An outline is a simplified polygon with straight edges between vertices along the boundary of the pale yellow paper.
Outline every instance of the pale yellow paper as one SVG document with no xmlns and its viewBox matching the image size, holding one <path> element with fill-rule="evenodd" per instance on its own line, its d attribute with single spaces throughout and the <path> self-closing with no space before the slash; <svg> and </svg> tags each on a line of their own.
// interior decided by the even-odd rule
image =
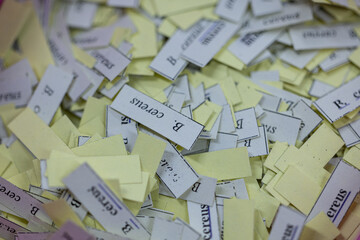
<svg viewBox="0 0 360 240">
<path fill-rule="evenodd" d="M 322 240 L 335 239 L 340 233 L 340 232 L 337 228 L 331 221 L 324 212 L 320 212 L 320 213 L 307 223 L 305 224 L 304 228 L 300 237 L 300 240 Z"/>
</svg>

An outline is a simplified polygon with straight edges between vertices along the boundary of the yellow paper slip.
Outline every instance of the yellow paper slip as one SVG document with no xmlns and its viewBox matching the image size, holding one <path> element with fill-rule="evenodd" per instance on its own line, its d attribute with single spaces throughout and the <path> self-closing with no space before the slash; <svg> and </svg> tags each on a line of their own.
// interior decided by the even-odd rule
<svg viewBox="0 0 360 240">
<path fill-rule="evenodd" d="M 255 208 L 259 211 L 261 215 L 265 220 L 266 227 L 270 227 L 276 214 L 278 208 L 281 202 L 268 194 L 260 190 L 250 195 L 250 200 L 254 201 L 255 205 Z"/>
<path fill-rule="evenodd" d="M 154 176 L 156 172 L 161 159 L 165 150 L 167 143 L 161 140 L 155 138 L 149 135 L 142 132 L 139 132 L 133 150 L 132 149 L 132 154 L 139 155 L 140 157 L 141 166 L 142 170 L 147 172 L 150 173 L 150 176 Z"/>
<path fill-rule="evenodd" d="M 8 126 L 10 129 L 25 146 L 39 159 L 47 159 L 50 155 L 51 150 L 57 150 L 66 153 L 72 154 L 71 150 L 67 146 L 32 110 L 27 107 L 23 112 L 16 117 Z"/>
<path fill-rule="evenodd" d="M 321 187 L 314 182 L 313 180 L 293 166 L 289 166 L 288 168 L 275 186 L 274 189 L 285 198 L 298 209 L 305 214 L 309 214 L 309 213 L 321 191 Z"/>
<path fill-rule="evenodd" d="M 149 182 L 149 173 L 147 172 L 142 172 L 142 179 L 141 183 L 120 184 L 120 189 L 122 197 L 125 199 L 137 202 L 144 202 L 146 197 L 147 197 L 147 189 Z"/>
<path fill-rule="evenodd" d="M 65 155 L 60 152 L 54 151 L 51 155 L 47 162 L 47 173 L 50 186 L 54 186 L 58 187 L 63 186 L 62 179 L 68 175 L 84 162 L 87 162 L 101 178 L 106 179 L 117 179 L 121 182 L 118 183 L 142 183 L 140 161 L 138 155 L 114 156 L 83 157 L 72 156 L 70 155 Z"/>
<path fill-rule="evenodd" d="M 324 212 L 320 212 L 320 213 L 307 223 L 305 224 L 304 228 L 300 237 L 300 240 L 324 240 L 335 239 L 339 234 L 340 236 L 340 232 L 337 228 L 331 221 Z"/>
<path fill-rule="evenodd" d="M 236 148 L 217 151 L 210 152 L 191 155 L 185 157 L 186 159 L 193 168 L 199 174 L 218 179 L 219 180 L 223 180 L 248 177 L 252 175 L 247 149 L 246 147 L 239 147 L 241 148 Z"/>
<path fill-rule="evenodd" d="M 51 126 L 51 128 L 55 133 L 64 143 L 68 144 L 70 140 L 71 134 L 72 133 L 78 136 L 80 136 L 80 132 L 78 130 L 67 116 L 68 115 L 63 115 L 62 117 Z"/>
<path fill-rule="evenodd" d="M 189 0 L 175 0 L 171 1 L 163 0 L 155 0 L 153 1 L 157 14 L 160 16 L 165 16 L 186 11 L 196 9 L 203 7 L 214 5 L 217 1 L 215 0 L 199 0 L 195 1 Z"/>
<path fill-rule="evenodd" d="M 81 119 L 80 126 L 84 125 L 85 124 L 91 120 L 97 117 L 100 117 L 101 123 L 102 121 L 105 125 L 106 111 L 106 105 L 112 104 L 111 103 L 111 101 L 104 98 L 100 99 L 95 98 L 93 97 L 89 97 L 86 103 L 84 111 Z"/>
<path fill-rule="evenodd" d="M 237 240 L 247 240 L 254 239 L 255 215 L 255 209 L 254 204 L 251 200 L 247 200 L 232 198 L 234 199 L 224 199 L 224 240 L 230 240 L 232 239 Z"/>
</svg>

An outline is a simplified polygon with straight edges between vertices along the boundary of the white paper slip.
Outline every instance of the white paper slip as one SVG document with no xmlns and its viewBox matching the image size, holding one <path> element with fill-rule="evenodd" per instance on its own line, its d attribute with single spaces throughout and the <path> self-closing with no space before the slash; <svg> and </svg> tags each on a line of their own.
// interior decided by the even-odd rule
<svg viewBox="0 0 360 240">
<path fill-rule="evenodd" d="M 137 129 L 136 122 L 125 116 L 114 110 L 109 106 L 107 106 L 106 115 L 106 136 L 109 137 L 121 134 L 123 138 L 126 149 L 129 152 L 131 152 L 135 144 L 136 139 L 138 134 Z"/>
<path fill-rule="evenodd" d="M 308 216 L 305 222 L 307 222 L 314 218 L 317 214 L 323 211 L 336 226 L 338 226 L 343 218 L 347 211 L 360 189 L 359 185 L 360 179 L 360 170 L 350 165 L 343 161 L 340 161 L 330 177 L 325 187 L 316 202 Z"/>
<path fill-rule="evenodd" d="M 299 239 L 300 236 L 305 222 L 306 216 L 299 212 L 295 210 L 285 206 L 281 205 L 279 208 L 276 216 L 268 239 L 270 240 L 287 239 L 295 240 Z"/>
<path fill-rule="evenodd" d="M 221 150 L 225 149 L 236 148 L 237 144 L 238 135 L 237 134 L 233 134 L 227 133 L 218 132 L 217 137 L 216 139 L 212 140 L 210 140 L 208 152 Z"/>
<path fill-rule="evenodd" d="M 115 77 L 119 75 L 121 71 L 123 71 L 131 61 L 130 59 L 119 51 L 112 47 L 109 47 L 101 49 L 93 50 L 89 53 L 94 57 L 95 57 L 97 61 L 94 67 L 94 68 L 100 72 L 107 78 L 111 81 L 115 79 Z"/>
<path fill-rule="evenodd" d="M 251 74 L 251 80 L 264 81 L 262 80 L 269 81 L 276 81 L 276 82 L 280 81 L 280 76 L 278 71 L 277 70 L 275 71 L 252 71 Z"/>
<path fill-rule="evenodd" d="M 217 84 L 215 85 L 210 87 L 205 90 L 205 96 L 206 100 L 210 101 L 220 106 L 226 105 L 228 104 L 225 96 L 222 90 L 222 89 L 219 84 Z"/>
<path fill-rule="evenodd" d="M 138 214 L 138 216 L 144 216 L 157 217 L 168 220 L 172 220 L 174 216 L 174 213 L 159 209 L 153 208 L 150 208 L 146 209 L 141 209 Z"/>
<path fill-rule="evenodd" d="M 220 117 L 220 125 L 218 130 L 219 132 L 230 133 L 234 133 L 235 131 L 234 121 L 233 119 L 231 110 L 230 105 L 226 104 L 227 105 L 223 105 L 223 108 Z"/>
<path fill-rule="evenodd" d="M 248 66 L 252 66 L 264 61 L 268 59 L 270 60 L 274 59 L 274 57 L 270 51 L 268 50 L 264 50 L 264 51 L 260 53 L 257 57 L 248 64 Z"/>
<path fill-rule="evenodd" d="M 142 206 L 141 205 L 141 209 L 153 208 L 151 207 L 153 207 L 153 203 L 152 199 L 151 194 L 148 194 L 148 195 L 145 200 Z"/>
<path fill-rule="evenodd" d="M 120 90 L 129 80 L 128 76 L 123 75 L 119 81 L 117 81 L 113 87 L 109 89 L 106 89 L 106 87 L 103 87 L 100 91 L 100 93 L 107 97 L 111 99 L 115 98 L 114 97 Z"/>
<path fill-rule="evenodd" d="M 26 58 L 21 60 L 7 68 L 1 71 L 0 72 L 0 81 L 11 78 L 22 78 L 24 77 L 29 78 L 31 83 L 32 87 L 36 86 L 38 82 L 35 74 L 30 65 L 29 61 Z"/>
<path fill-rule="evenodd" d="M 310 94 L 308 95 L 319 98 L 323 96 L 328 93 L 334 89 L 335 89 L 335 87 L 330 85 L 326 83 L 315 79 L 312 84 L 310 89 L 308 93 Z"/>
<path fill-rule="evenodd" d="M 87 141 L 91 139 L 91 137 L 89 136 L 78 136 L 78 146 L 83 146 Z"/>
<path fill-rule="evenodd" d="M 291 37 L 293 42 L 293 46 L 295 50 L 317 49 L 336 48 L 344 48 L 355 47 L 359 45 L 360 41 L 356 34 L 353 32 L 354 25 L 338 25 L 336 26 L 314 26 L 312 27 L 304 26 L 292 28 L 289 31 Z"/>
<path fill-rule="evenodd" d="M 217 179 L 205 176 L 199 175 L 199 179 L 188 190 L 183 194 L 182 194 L 180 198 L 185 200 L 210 206 L 212 206 L 214 202 Z"/>
<path fill-rule="evenodd" d="M 72 82 L 73 76 L 57 67 L 49 65 L 28 104 L 28 107 L 32 109 L 46 124 L 50 123 L 53 117 L 65 95 L 69 87 Z"/>
<path fill-rule="evenodd" d="M 293 116 L 301 119 L 300 132 L 299 130 L 298 141 L 302 141 L 322 122 L 322 118 L 309 107 L 305 102 L 301 101 L 299 101 L 292 109 Z"/>
<path fill-rule="evenodd" d="M 112 108 L 142 124 L 163 136 L 187 149 L 190 149 L 203 129 L 205 127 L 181 114 L 146 95 L 134 89 L 127 85 L 125 85 L 119 93 L 111 105 Z"/>
<path fill-rule="evenodd" d="M 87 227 L 87 231 L 92 235 L 98 240 L 130 240 L 129 238 L 125 238 L 115 234 L 113 234 L 109 232 L 102 231 L 94 228 Z"/>
<path fill-rule="evenodd" d="M 199 21 L 186 31 L 181 30 L 177 30 L 166 43 L 151 63 L 150 68 L 159 74 L 169 79 L 174 81 L 177 77 L 187 65 L 187 61 L 181 58 L 180 57 L 182 52 L 186 50 L 191 44 L 206 28 L 210 23 L 207 21 Z"/>
<path fill-rule="evenodd" d="M 2 118 L 0 116 L 0 139 L 5 138 L 7 138 L 8 137 L 7 132 L 7 131 L 3 122 Z"/>
<path fill-rule="evenodd" d="M 155 220 L 155 217 L 151 216 L 137 215 L 136 217 L 143 226 L 148 232 L 152 232 L 154 220 Z"/>
<path fill-rule="evenodd" d="M 189 219 L 190 224 L 195 230 L 201 234 L 204 239 L 215 240 L 220 240 L 220 233 L 219 229 L 218 216 L 216 204 L 214 204 L 211 207 L 206 205 L 195 203 L 189 201 L 187 202 Z"/>
<path fill-rule="evenodd" d="M 108 187 L 96 173 L 91 169 L 87 163 L 84 163 L 70 174 L 62 180 L 64 183 L 75 196 L 82 203 L 107 231 L 126 237 L 138 239 L 149 239 L 150 235 L 143 227 L 127 207 L 117 197 Z"/>
<path fill-rule="evenodd" d="M 181 224 L 177 223 L 167 220 L 159 218 L 155 218 L 153 226 L 153 228 L 151 236 L 151 240 L 166 240 L 170 239 L 177 240 L 181 240 L 182 238 L 182 234 L 184 226 Z"/>
<path fill-rule="evenodd" d="M 265 114 L 265 113 L 262 107 L 258 104 L 258 106 L 257 104 L 254 108 L 256 116 L 257 120 L 258 119 L 264 116 Z"/>
<path fill-rule="evenodd" d="M 275 41 L 282 32 L 282 30 L 275 30 L 271 31 L 267 31 L 263 32 L 251 33 L 241 36 L 228 47 L 228 50 L 245 64 L 247 65 L 265 50 L 269 46 Z"/>
<path fill-rule="evenodd" d="M 51 223 L 52 221 L 46 213 L 42 206 L 42 203 L 14 185 L 7 181 L 3 178 L 0 178 L 0 200 L 1 204 L 13 211 L 28 221 L 33 215 L 38 218 L 47 223 Z"/>
<path fill-rule="evenodd" d="M 168 98 L 168 101 L 164 104 L 167 106 L 172 109 L 173 109 L 178 112 L 180 112 L 182 108 L 185 98 L 185 94 L 179 92 L 173 91 L 172 92 Z"/>
<path fill-rule="evenodd" d="M 347 63 L 348 63 L 348 57 L 349 57 L 351 53 L 352 52 L 346 49 L 342 49 L 344 50 L 338 50 L 334 51 L 331 55 L 319 64 L 322 70 L 326 72 L 334 69 L 335 68 Z"/>
<path fill-rule="evenodd" d="M 240 22 L 243 18 L 248 6 L 249 0 L 220 0 L 217 5 L 215 9 L 215 13 L 219 16 L 229 21 L 235 22 L 236 23 L 240 23 Z"/>
<path fill-rule="evenodd" d="M 179 92 L 183 93 L 185 96 L 185 100 L 186 102 L 191 100 L 191 96 L 188 78 L 187 75 L 180 75 L 173 84 L 174 86 L 173 90 Z"/>
<path fill-rule="evenodd" d="M 23 240 L 48 240 L 52 233 L 50 232 L 17 232 L 16 237 L 10 239 Z"/>
<path fill-rule="evenodd" d="M 202 83 L 200 84 L 195 89 L 190 83 L 189 86 L 190 91 L 191 99 L 189 102 L 191 110 L 193 110 L 203 103 L 205 100 L 205 93 L 204 84 Z"/>
<path fill-rule="evenodd" d="M 181 108 L 180 113 L 187 117 L 191 119 L 194 117 L 192 117 L 192 113 L 191 106 L 189 105 L 186 106 Z"/>
<path fill-rule="evenodd" d="M 353 131 L 349 125 L 347 125 L 338 129 L 339 133 L 343 140 L 345 144 L 348 148 L 359 143 L 360 143 L 360 137 Z"/>
<path fill-rule="evenodd" d="M 71 193 L 67 190 L 65 190 L 61 196 L 67 203 L 80 219 L 81 220 L 83 220 L 85 217 L 87 213 L 87 209 L 82 206 L 82 203 L 74 197 L 72 193 Z"/>
<path fill-rule="evenodd" d="M 251 139 L 247 139 L 243 141 L 237 143 L 237 147 L 247 147 L 247 149 L 249 157 L 253 157 L 260 156 L 268 155 L 269 153 L 268 141 L 266 132 L 264 126 L 260 126 L 259 129 L 260 136 L 256 138 Z"/>
<path fill-rule="evenodd" d="M 199 137 L 199 138 L 206 139 L 216 139 L 218 131 L 220 124 L 220 114 L 216 119 L 214 124 L 211 130 L 209 131 L 203 130 L 203 131 Z"/>
<path fill-rule="evenodd" d="M 258 104 L 265 110 L 277 111 L 279 108 L 282 100 L 279 97 L 262 92 L 260 92 L 263 96 Z"/>
<path fill-rule="evenodd" d="M 334 90 L 319 99 L 313 103 L 314 105 L 327 120 L 332 123 L 341 118 L 345 115 L 360 107 L 360 76 L 355 78 L 349 82 Z"/>
<path fill-rule="evenodd" d="M 236 180 L 221 182 L 217 183 L 216 192 L 216 197 L 223 197 L 230 198 L 235 197 L 239 199 L 249 199 L 244 179 L 236 179 Z"/>
<path fill-rule="evenodd" d="M 167 145 L 159 165 L 156 173 L 160 179 L 177 199 L 194 184 L 199 178 L 198 174 L 192 168 L 184 158 L 177 150 L 175 146 L 174 146 L 169 142 Z"/>
<path fill-rule="evenodd" d="M 290 145 L 295 145 L 298 135 L 301 124 L 301 119 L 276 112 L 265 110 L 266 114 L 260 121 L 264 127 L 266 131 L 269 140 L 275 142 L 275 141 L 286 142 Z"/>
<path fill-rule="evenodd" d="M 297 52 L 292 49 L 289 48 L 284 51 L 283 51 L 279 54 L 279 58 L 285 62 L 294 66 L 297 68 L 302 69 L 316 56 L 318 52 L 316 51 L 303 51 Z"/>
<path fill-rule="evenodd" d="M 96 91 L 99 87 L 104 79 L 104 78 L 100 73 L 96 72 L 77 62 L 77 66 L 87 77 L 90 81 L 91 82 L 91 86 L 87 89 L 81 97 L 82 99 L 87 100 L 89 97 L 94 95 Z"/>
<path fill-rule="evenodd" d="M 181 55 L 184 59 L 200 67 L 204 67 L 226 43 L 236 32 L 240 26 L 223 20 L 219 20 L 211 23 L 207 27 L 193 42 Z"/>
<path fill-rule="evenodd" d="M 360 119 L 356 120 L 350 123 L 349 126 L 359 138 L 360 136 Z"/>
<path fill-rule="evenodd" d="M 91 27 L 98 7 L 97 4 L 88 2 L 72 2 L 68 8 L 66 20 L 67 20 L 67 24 L 71 27 L 76 28 L 87 29 Z"/>
<path fill-rule="evenodd" d="M 179 218 L 177 218 L 173 221 L 176 223 L 180 223 L 179 224 L 183 225 L 183 229 L 182 236 L 181 240 L 200 240 L 201 238 L 201 234 L 199 233 L 190 226 L 190 225 Z"/>
<path fill-rule="evenodd" d="M 251 0 L 251 7 L 253 15 L 257 17 L 270 14 L 276 13 L 282 11 L 282 5 L 281 0 Z"/>
<path fill-rule="evenodd" d="M 249 108 L 234 113 L 236 121 L 237 126 L 236 129 L 236 133 L 238 136 L 238 141 L 242 141 L 241 140 L 254 138 L 259 136 L 259 131 L 257 123 L 257 121 L 254 108 Z"/>
<path fill-rule="evenodd" d="M 109 27 L 103 27 L 95 28 L 85 32 L 81 32 L 81 33 L 75 35 L 73 39 L 75 44 L 82 48 L 86 49 L 95 48 L 107 47 L 109 44 L 113 34 L 114 30 L 115 29 L 111 26 L 107 26 Z"/>
<path fill-rule="evenodd" d="M 292 41 L 288 32 L 286 31 L 287 32 L 283 32 L 279 37 L 277 40 L 277 42 L 279 42 L 283 44 L 288 46 L 292 46 Z"/>
<path fill-rule="evenodd" d="M 0 217 L 0 237 L 4 239 L 15 239 L 17 232 L 27 232 L 30 231 L 13 222 L 1 216 Z"/>
<path fill-rule="evenodd" d="M 140 2 L 139 0 L 108 0 L 107 3 L 108 6 L 116 7 L 129 8 L 137 8 L 139 6 Z"/>
<path fill-rule="evenodd" d="M 269 30 L 288 26 L 311 20 L 313 19 L 311 7 L 307 4 L 298 3 L 296 4 L 285 4 L 281 12 L 274 14 L 257 18 L 253 18 L 249 20 L 247 25 L 241 29 L 241 34 L 263 31 L 264 30 Z"/>
<path fill-rule="evenodd" d="M 187 150 L 185 149 L 181 151 L 181 154 L 183 154 L 183 156 L 194 154 L 205 152 L 207 152 L 209 147 L 209 140 L 203 139 L 198 139 L 194 144 L 190 150 Z"/>
<path fill-rule="evenodd" d="M 19 78 L 13 78 L 1 79 L 0 82 L 0 105 L 8 104 L 10 103 L 14 103 L 17 107 L 21 107 L 26 105 L 31 97 L 32 93 L 31 83 L 29 78 L 23 77 Z"/>
</svg>

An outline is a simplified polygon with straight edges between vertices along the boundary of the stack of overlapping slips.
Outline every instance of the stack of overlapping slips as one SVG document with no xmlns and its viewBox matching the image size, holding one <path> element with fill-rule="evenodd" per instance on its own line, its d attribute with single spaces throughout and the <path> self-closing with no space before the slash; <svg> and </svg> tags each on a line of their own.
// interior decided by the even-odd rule
<svg viewBox="0 0 360 240">
<path fill-rule="evenodd" d="M 360 0 L 322 0 L 302 1 L 259 0 L 104 0 L 68 1 L 56 0 L 5 0 L 0 3 L 0 237 L 7 240 L 110 239 L 172 239 L 176 240 L 219 239 L 357 239 L 360 234 L 360 87 Z"/>
</svg>

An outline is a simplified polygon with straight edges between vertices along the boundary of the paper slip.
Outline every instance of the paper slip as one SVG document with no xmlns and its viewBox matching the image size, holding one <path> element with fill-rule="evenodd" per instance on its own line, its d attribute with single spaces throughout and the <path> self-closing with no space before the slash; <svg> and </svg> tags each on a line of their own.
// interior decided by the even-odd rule
<svg viewBox="0 0 360 240">
<path fill-rule="evenodd" d="M 202 83 L 200 84 L 195 89 L 190 83 L 189 86 L 191 98 L 191 102 L 190 100 L 189 102 L 191 109 L 192 110 L 193 110 L 203 103 L 205 100 L 205 95 L 204 84 Z"/>
<path fill-rule="evenodd" d="M 360 77 L 357 77 L 349 82 L 334 90 L 322 97 L 313 103 L 314 105 L 325 118 L 331 123 L 332 123 L 341 118 L 345 115 L 360 107 L 360 91 Z"/>
<path fill-rule="evenodd" d="M 205 152 L 207 152 L 209 147 L 209 141 L 205 139 L 201 139 L 199 138 L 194 144 L 190 150 L 185 150 L 187 149 L 182 150 L 181 153 L 183 156 L 188 155 L 200 153 Z"/>
<path fill-rule="evenodd" d="M 319 98 L 323 96 L 328 93 L 334 89 L 336 88 L 328 84 L 318 80 L 314 80 L 308 93 L 309 93 L 310 96 L 313 96 Z"/>
<path fill-rule="evenodd" d="M 104 79 L 103 75 L 93 70 L 91 70 L 85 66 L 77 62 L 75 63 L 79 70 L 81 70 L 87 77 L 90 81 L 91 82 L 91 86 L 81 95 L 82 99 L 87 100 L 89 97 L 94 95 L 96 91 L 99 87 L 103 81 Z"/>
<path fill-rule="evenodd" d="M 300 4 L 285 4 L 281 12 L 267 16 L 262 17 L 258 18 L 253 18 L 249 20 L 247 25 L 241 29 L 241 34 L 245 34 L 255 32 L 274 29 L 296 24 L 308 21 L 313 19 L 311 7 L 307 4 L 303 4 L 299 3 Z"/>
<path fill-rule="evenodd" d="M 210 207 L 210 206 L 195 203 L 188 201 L 187 204 L 190 224 L 193 228 L 201 234 L 204 239 L 220 240 L 220 233 L 219 229 L 218 216 L 216 204 Z"/>
<path fill-rule="evenodd" d="M 349 124 L 349 126 L 359 138 L 360 136 L 360 119 L 359 119 L 355 121 L 354 121 Z"/>
<path fill-rule="evenodd" d="M 352 25 L 339 25 L 335 26 L 317 26 L 311 27 L 305 26 L 293 28 L 290 29 L 289 32 L 293 42 L 293 46 L 295 50 L 317 49 L 336 48 L 344 48 L 355 47 L 359 45 L 360 41 L 359 39 L 353 30 L 354 26 Z"/>
<path fill-rule="evenodd" d="M 1 117 L 0 119 L 0 137 L 1 139 L 4 138 L 8 137 L 8 135 L 2 119 Z"/>
<path fill-rule="evenodd" d="M 248 6 L 249 0 L 220 0 L 217 5 L 215 9 L 215 13 L 219 16 L 229 21 L 235 22 L 236 23 L 240 23 L 240 22 L 243 18 Z"/>
<path fill-rule="evenodd" d="M 220 106 L 226 105 L 228 104 L 225 96 L 222 89 L 219 84 L 217 84 L 215 85 L 210 87 L 206 89 L 205 90 L 205 96 L 206 100 L 210 101 Z"/>
<path fill-rule="evenodd" d="M 184 158 L 171 143 L 168 143 L 165 150 L 156 172 L 161 181 L 165 184 L 167 188 L 171 191 L 172 195 L 178 198 L 196 182 L 199 178 L 198 174 L 192 168 Z"/>
<path fill-rule="evenodd" d="M 28 230 L 10 221 L 5 218 L 0 216 L 0 237 L 4 239 L 14 239 L 17 232 L 28 232 Z"/>
<path fill-rule="evenodd" d="M 143 226 L 148 232 L 152 232 L 154 222 L 155 218 L 156 217 L 150 216 L 137 215 L 136 217 Z M 172 220 L 171 218 L 170 220 Z"/>
<path fill-rule="evenodd" d="M 193 42 L 181 55 L 184 59 L 198 66 L 203 67 L 205 66 L 236 32 L 239 28 L 239 26 L 235 24 L 221 20 L 219 20 L 211 23 Z"/>
<path fill-rule="evenodd" d="M 238 141 L 242 141 L 241 140 L 254 138 L 259 136 L 259 131 L 258 127 L 254 108 L 249 108 L 236 112 L 235 113 L 235 117 L 237 126 L 236 129 L 236 133 L 238 136 Z"/>
<path fill-rule="evenodd" d="M 78 146 L 83 146 L 87 141 L 91 139 L 91 137 L 89 136 L 79 136 L 78 139 Z"/>
<path fill-rule="evenodd" d="M 282 32 L 282 30 L 275 30 L 271 31 L 261 32 L 247 34 L 240 37 L 229 46 L 228 50 L 238 58 L 245 64 L 247 65 L 276 40 Z"/>
<path fill-rule="evenodd" d="M 339 132 L 341 137 L 345 143 L 347 147 L 350 147 L 356 144 L 360 143 L 360 138 L 353 130 L 349 125 L 347 125 L 338 129 Z"/>
<path fill-rule="evenodd" d="M 203 129 L 205 127 L 194 121 L 151 98 L 127 85 L 126 84 L 119 93 L 111 105 L 112 108 L 142 124 L 163 136 L 187 149 L 190 149 Z"/>
<path fill-rule="evenodd" d="M 159 209 L 153 208 L 149 208 L 147 209 L 141 209 L 138 214 L 137 216 L 147 216 L 163 218 L 163 219 L 172 220 L 174 216 L 174 213 L 166 211 Z"/>
<path fill-rule="evenodd" d="M 18 78 L 16 77 L 17 78 L 12 78 L 0 79 L 0 106 L 5 104 L 14 103 L 17 107 L 25 106 L 29 100 L 32 94 L 32 91 L 30 79 L 25 77 Z"/>
<path fill-rule="evenodd" d="M 50 123 L 53 117 L 65 95 L 69 87 L 72 82 L 73 76 L 70 74 L 61 70 L 61 69 L 51 65 L 49 65 L 40 82 L 30 100 L 27 106 L 32 109 L 46 124 Z"/>
<path fill-rule="evenodd" d="M 26 59 L 22 59 L 4 70 L 0 71 L 0 81 L 3 80 L 11 78 L 22 78 L 24 77 L 29 78 L 31 83 L 32 87 L 36 86 L 38 82 L 35 74 L 30 65 L 28 60 Z"/>
<path fill-rule="evenodd" d="M 183 226 L 184 225 L 160 218 L 155 218 L 154 222 L 151 236 L 151 240 L 168 240 L 166 239 L 181 240 L 182 238 Z"/>
<path fill-rule="evenodd" d="M 118 7 L 129 8 L 137 8 L 139 6 L 140 2 L 139 0 L 108 0 L 107 3 L 108 6 Z"/>
<path fill-rule="evenodd" d="M 264 116 L 265 114 L 265 113 L 262 107 L 258 104 L 258 106 L 257 104 L 254 108 L 256 116 L 257 120 L 258 119 Z"/>
<path fill-rule="evenodd" d="M 348 57 L 350 56 L 351 52 L 351 51 L 350 51 L 346 49 L 342 50 L 339 50 L 335 51 L 326 59 L 319 64 L 319 65 L 323 71 L 327 72 L 346 63 L 348 63 Z"/>
<path fill-rule="evenodd" d="M 305 223 L 306 216 L 299 212 L 295 210 L 285 206 L 281 205 L 278 210 L 277 214 L 273 223 L 271 231 L 268 239 L 271 240 L 286 239 L 290 239 L 295 240 L 299 239 L 303 227 Z"/>
<path fill-rule="evenodd" d="M 188 62 L 181 58 L 180 57 L 182 52 L 186 50 L 192 43 L 205 29 L 210 23 L 204 20 L 196 23 L 192 27 L 185 31 L 181 30 L 177 30 L 166 43 L 151 63 L 150 68 L 159 74 L 173 81 L 174 81 L 183 70 L 186 66 Z"/>
<path fill-rule="evenodd" d="M 19 215 L 24 218 L 28 220 L 33 216 L 34 216 L 48 223 L 52 222 L 48 215 L 45 212 L 42 206 L 42 203 L 23 191 L 23 190 L 18 188 L 14 185 L 2 178 L 0 178 L 0 202 L 6 207 L 12 210 Z"/>
<path fill-rule="evenodd" d="M 301 119 L 280 113 L 267 110 L 263 110 L 267 113 L 260 121 L 265 128 L 269 140 L 275 142 L 275 141 L 286 142 L 290 145 L 295 145 L 298 135 L 301 124 Z"/>
<path fill-rule="evenodd" d="M 95 237 L 86 232 L 86 231 L 72 222 L 70 220 L 63 225 L 61 227 L 58 231 L 51 235 L 52 236 L 48 239 L 51 240 L 77 240 L 95 240 Z"/>
<path fill-rule="evenodd" d="M 123 237 L 107 232 L 92 228 L 88 227 L 87 226 L 87 231 L 97 239 L 95 240 L 131 240 L 128 238 Z"/>
<path fill-rule="evenodd" d="M 178 112 L 182 111 L 181 110 L 185 99 L 185 95 L 182 93 L 177 92 L 173 91 L 168 98 L 168 102 L 165 103 L 165 105 L 172 109 L 173 109 Z"/>
<path fill-rule="evenodd" d="M 264 126 L 260 126 L 259 129 L 260 136 L 256 138 L 251 139 L 247 139 L 243 141 L 237 143 L 237 147 L 247 147 L 249 157 L 253 157 L 267 155 L 269 154 L 269 150 L 268 143 L 267 134 Z"/>
<path fill-rule="evenodd" d="M 111 81 L 115 79 L 115 77 L 119 75 L 121 71 L 123 71 L 131 61 L 130 59 L 119 51 L 112 47 L 109 47 L 101 49 L 93 50 L 89 53 L 94 57 L 95 57 L 97 61 L 94 67 L 94 68 L 100 72 L 107 78 Z"/>
<path fill-rule="evenodd" d="M 282 4 L 281 0 L 251 0 L 251 5 L 252 13 L 257 17 L 270 14 L 276 13 L 281 11 L 282 9 Z"/>
<path fill-rule="evenodd" d="M 248 193 L 246 187 L 244 179 L 236 179 L 236 180 L 220 182 L 217 183 L 216 192 L 216 197 L 220 197 L 229 198 L 235 197 L 239 199 L 249 199 Z"/>
<path fill-rule="evenodd" d="M 17 232 L 15 240 L 46 240 L 50 237 L 52 233 L 48 232 Z"/>
<path fill-rule="evenodd" d="M 141 205 L 141 209 L 145 209 L 154 207 L 153 206 L 153 203 L 152 198 L 150 193 L 145 200 L 142 206 Z"/>
<path fill-rule="evenodd" d="M 263 96 L 260 101 L 259 104 L 263 109 L 274 111 L 278 111 L 279 108 L 281 103 L 281 98 L 280 98 L 276 96 L 272 95 L 262 92 L 260 92 Z"/>
<path fill-rule="evenodd" d="M 301 119 L 300 132 L 299 130 L 298 141 L 302 141 L 322 122 L 322 118 L 315 113 L 305 102 L 301 101 L 299 101 L 292 109 L 293 116 Z"/>
<path fill-rule="evenodd" d="M 87 29 L 91 27 L 94 18 L 98 7 L 97 4 L 88 2 L 72 2 L 68 8 L 66 19 L 69 26 L 75 28 Z"/>
<path fill-rule="evenodd" d="M 87 209 L 85 209 L 81 202 L 76 199 L 73 195 L 73 194 L 66 190 L 65 190 L 61 196 L 67 203 L 76 214 L 79 218 L 81 220 L 83 220 L 85 217 L 87 213 Z"/>
<path fill-rule="evenodd" d="M 283 32 L 283 34 L 281 34 L 277 40 L 277 42 L 279 42 L 283 44 L 288 46 L 292 46 L 292 41 L 288 32 L 286 31 L 287 32 Z"/>
<path fill-rule="evenodd" d="M 119 91 L 129 80 L 128 76 L 124 76 L 124 74 L 119 81 L 110 89 L 106 89 L 106 87 L 102 88 L 100 91 L 100 93 L 107 97 L 111 99 L 115 98 L 114 97 Z"/>
<path fill-rule="evenodd" d="M 201 237 L 200 233 L 199 233 L 190 226 L 190 225 L 179 218 L 177 218 L 173 221 L 176 223 L 180 223 L 179 224 L 183 225 L 182 240 L 200 240 L 201 238 Z"/>
<path fill-rule="evenodd" d="M 343 161 L 340 161 L 336 167 L 322 192 L 316 202 L 308 216 L 305 222 L 308 222 L 313 219 L 316 215 L 322 211 L 323 211 L 337 227 L 346 213 L 350 206 L 360 189 L 359 187 L 360 177 L 360 170 L 350 165 Z"/>
<path fill-rule="evenodd" d="M 220 117 L 220 121 L 219 132 L 229 133 L 233 133 L 235 131 L 234 122 L 231 111 L 230 105 L 226 104 L 227 105 L 223 105 L 223 108 Z"/>
<path fill-rule="evenodd" d="M 316 51 L 305 51 L 297 52 L 289 48 L 284 51 L 283 51 L 279 54 L 279 58 L 285 62 L 294 66 L 300 69 L 302 69 L 316 56 L 318 52 Z"/>
<path fill-rule="evenodd" d="M 120 134 L 121 134 L 124 140 L 124 143 L 126 148 L 128 152 L 131 152 L 135 144 L 136 139 L 138 134 L 137 131 L 137 127 L 136 122 L 114 110 L 109 106 L 107 106 L 106 111 L 106 135 L 107 137 L 114 136 Z"/>
<path fill-rule="evenodd" d="M 185 95 L 185 101 L 190 101 L 191 99 L 189 83 L 187 75 L 181 75 L 181 76 L 177 78 L 175 82 L 173 83 L 174 87 L 174 91 L 182 93 Z"/>
<path fill-rule="evenodd" d="M 84 163 L 63 180 L 64 183 L 75 196 L 89 211 L 100 223 L 107 231 L 126 237 L 140 239 L 147 239 L 151 236 L 149 234 L 132 214 L 130 211 L 105 184 L 86 163 Z"/>
<path fill-rule="evenodd" d="M 217 137 L 216 139 L 212 140 L 210 140 L 209 149 L 208 151 L 210 152 L 212 151 L 216 151 L 225 149 L 234 148 L 237 146 L 237 142 L 238 136 L 237 134 L 233 134 L 218 132 Z"/>
<path fill-rule="evenodd" d="M 108 46 L 113 35 L 114 29 L 112 26 L 107 26 L 109 27 L 105 27 L 95 28 L 89 31 L 83 32 L 80 33 L 74 36 L 74 43 L 80 47 L 81 48 L 87 49 L 96 48 L 106 47 Z"/>
</svg>

